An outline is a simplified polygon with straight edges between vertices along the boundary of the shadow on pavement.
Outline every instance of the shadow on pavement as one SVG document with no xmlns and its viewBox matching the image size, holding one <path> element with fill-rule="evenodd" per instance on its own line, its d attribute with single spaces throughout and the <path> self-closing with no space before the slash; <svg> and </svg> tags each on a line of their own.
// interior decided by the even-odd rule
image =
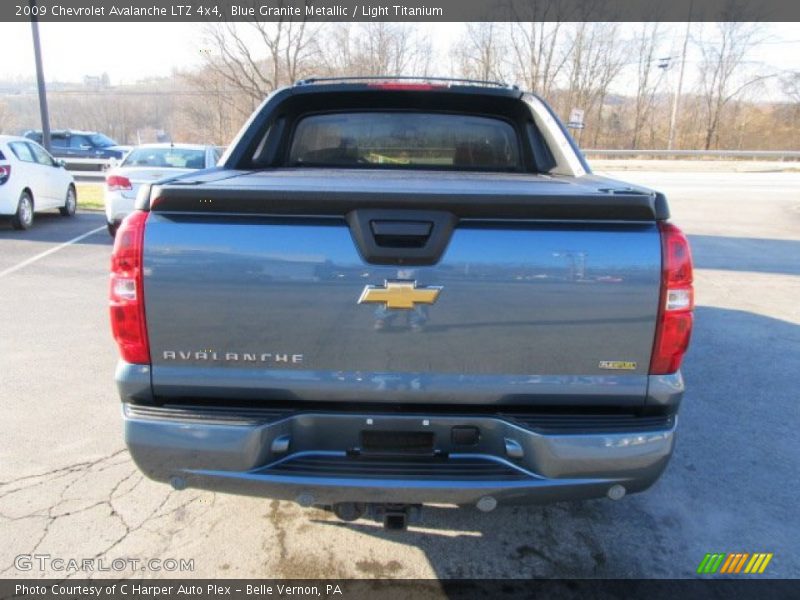
<svg viewBox="0 0 800 600">
<path fill-rule="evenodd" d="M 785 519 L 795 513 L 796 499 L 800 493 L 800 442 L 796 380 L 800 367 L 800 325 L 746 312 L 701 306 L 697 310 L 693 347 L 683 367 L 688 389 L 681 408 L 676 453 L 662 478 L 652 489 L 616 502 L 604 499 L 537 506 L 502 506 L 487 515 L 472 507 L 425 506 L 421 522 L 404 531 L 383 530 L 382 526 L 366 519 L 350 523 L 318 519 L 319 524 L 353 530 L 385 541 L 419 547 L 439 578 L 518 577 L 692 577 L 705 552 L 775 552 L 768 574 L 772 577 L 797 577 L 800 571 L 797 537 Z M 391 576 L 392 561 L 383 565 L 375 576 Z"/>
<path fill-rule="evenodd" d="M 695 268 L 776 273 L 795 275 L 800 275 L 800 240 L 785 240 L 699 235 L 690 235 L 689 240 L 691 245 Z"/>
<path fill-rule="evenodd" d="M 106 223 L 104 214 L 100 212 L 80 212 L 73 217 L 66 218 L 60 215 L 57 211 L 36 213 L 33 225 L 29 230 L 23 231 L 14 230 L 11 226 L 9 217 L 0 217 L 0 244 L 6 241 L 23 242 L 42 242 L 55 245 L 60 244 L 100 227 L 105 227 Z M 111 246 L 114 242 L 107 232 L 102 231 L 81 240 L 75 244 L 101 245 Z M 43 250 L 48 248 L 43 246 Z"/>
</svg>

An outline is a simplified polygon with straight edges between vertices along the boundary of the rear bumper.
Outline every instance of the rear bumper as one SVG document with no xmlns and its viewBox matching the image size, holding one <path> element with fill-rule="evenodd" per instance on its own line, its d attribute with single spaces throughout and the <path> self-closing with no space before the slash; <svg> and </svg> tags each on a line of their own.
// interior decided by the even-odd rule
<svg viewBox="0 0 800 600">
<path fill-rule="evenodd" d="M 135 208 L 135 197 L 131 198 L 125 197 L 121 192 L 104 190 L 104 207 L 106 218 L 109 223 L 119 223 L 129 214 L 133 212 Z"/>
<path fill-rule="evenodd" d="M 613 485 L 620 484 L 630 493 L 644 490 L 657 480 L 672 454 L 677 417 L 664 418 L 661 423 L 643 419 L 640 431 L 627 425 L 624 431 L 558 431 L 501 416 L 440 416 L 381 414 L 296 413 L 288 415 L 255 410 L 225 411 L 208 409 L 159 408 L 123 403 L 126 441 L 136 465 L 150 478 L 187 487 L 326 505 L 343 502 L 472 504 L 487 495 L 505 503 L 538 503 L 605 496 Z M 441 456 L 429 458 L 363 456 L 357 450 L 364 430 L 432 432 Z M 480 440 L 470 447 L 454 444 L 452 428 L 468 426 L 480 430 Z"/>
<path fill-rule="evenodd" d="M 15 214 L 18 206 L 20 192 L 16 189 L 12 189 L 10 185 L 7 183 L 0 186 L 0 215 L 7 216 Z"/>
</svg>

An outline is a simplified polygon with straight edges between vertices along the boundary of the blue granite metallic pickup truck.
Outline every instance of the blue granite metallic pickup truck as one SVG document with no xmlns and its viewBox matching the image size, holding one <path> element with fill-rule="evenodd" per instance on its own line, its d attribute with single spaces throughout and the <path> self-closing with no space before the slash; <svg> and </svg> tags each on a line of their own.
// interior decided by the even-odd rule
<svg viewBox="0 0 800 600">
<path fill-rule="evenodd" d="M 672 455 L 683 384 L 680 368 L 692 328 L 692 264 L 686 237 L 671 223 L 664 195 L 593 174 L 559 119 L 540 97 L 491 81 L 357 79 L 307 80 L 272 93 L 248 121 L 217 167 L 156 183 L 140 192 L 136 211 L 121 224 L 113 250 L 110 298 L 112 328 L 121 356 L 115 376 L 122 400 L 127 446 L 145 475 L 173 485 L 276 498 L 327 508 L 347 521 L 369 515 L 401 529 L 424 503 L 451 503 L 490 511 L 499 504 L 599 497 L 618 499 L 653 485 Z"/>
</svg>

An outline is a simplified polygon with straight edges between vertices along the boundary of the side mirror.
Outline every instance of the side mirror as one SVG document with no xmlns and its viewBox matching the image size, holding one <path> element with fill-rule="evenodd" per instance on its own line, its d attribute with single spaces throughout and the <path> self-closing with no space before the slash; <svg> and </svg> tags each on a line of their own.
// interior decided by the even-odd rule
<svg viewBox="0 0 800 600">
<path fill-rule="evenodd" d="M 63 159 L 56 159 L 55 162 L 55 166 L 62 168 L 66 168 L 66 161 Z"/>
</svg>

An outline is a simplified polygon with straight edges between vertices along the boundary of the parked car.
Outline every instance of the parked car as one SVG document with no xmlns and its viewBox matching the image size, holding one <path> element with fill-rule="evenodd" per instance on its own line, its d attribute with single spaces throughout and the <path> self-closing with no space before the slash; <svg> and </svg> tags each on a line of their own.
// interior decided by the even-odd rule
<svg viewBox="0 0 800 600">
<path fill-rule="evenodd" d="M 215 166 L 221 155 L 220 150 L 217 146 L 188 144 L 147 144 L 136 147 L 116 166 L 111 166 L 106 175 L 104 194 L 105 209 L 109 233 L 113 236 L 122 219 L 134 210 L 134 204 L 139 187 L 144 184 L 190 172 Z"/>
<path fill-rule="evenodd" d="M 503 84 L 447 80 L 358 80 L 305 82 L 274 92 L 248 122 L 217 169 L 144 186 L 132 214 L 122 222 L 112 255 L 110 297 L 112 329 L 122 357 L 115 374 L 124 405 L 125 439 L 136 464 L 147 476 L 173 485 L 276 498 L 328 508 L 347 521 L 368 513 L 399 529 L 426 503 L 449 503 L 488 511 L 503 503 L 537 503 L 607 496 L 613 500 L 647 489 L 658 479 L 672 455 L 684 383 L 680 369 L 692 329 L 692 263 L 687 239 L 672 222 L 664 194 L 594 174 L 557 115 L 537 96 Z"/>
<path fill-rule="evenodd" d="M 71 216 L 75 214 L 77 206 L 77 192 L 72 175 L 64 169 L 63 162 L 56 160 L 40 145 L 28 139 L 21 137 L 0 135 L 0 215 L 11 216 L 12 226 L 16 229 L 28 229 L 33 223 L 35 211 L 58 208 L 63 216 Z"/>
<path fill-rule="evenodd" d="M 57 130 L 51 132 L 51 150 L 54 157 L 62 158 L 69 162 L 73 160 L 103 169 L 109 159 L 121 160 L 130 151 L 131 147 L 120 145 L 115 141 L 102 133 L 95 132 L 68 130 Z M 42 134 L 40 130 L 26 132 L 24 136 L 41 144 L 42 142 Z"/>
</svg>

